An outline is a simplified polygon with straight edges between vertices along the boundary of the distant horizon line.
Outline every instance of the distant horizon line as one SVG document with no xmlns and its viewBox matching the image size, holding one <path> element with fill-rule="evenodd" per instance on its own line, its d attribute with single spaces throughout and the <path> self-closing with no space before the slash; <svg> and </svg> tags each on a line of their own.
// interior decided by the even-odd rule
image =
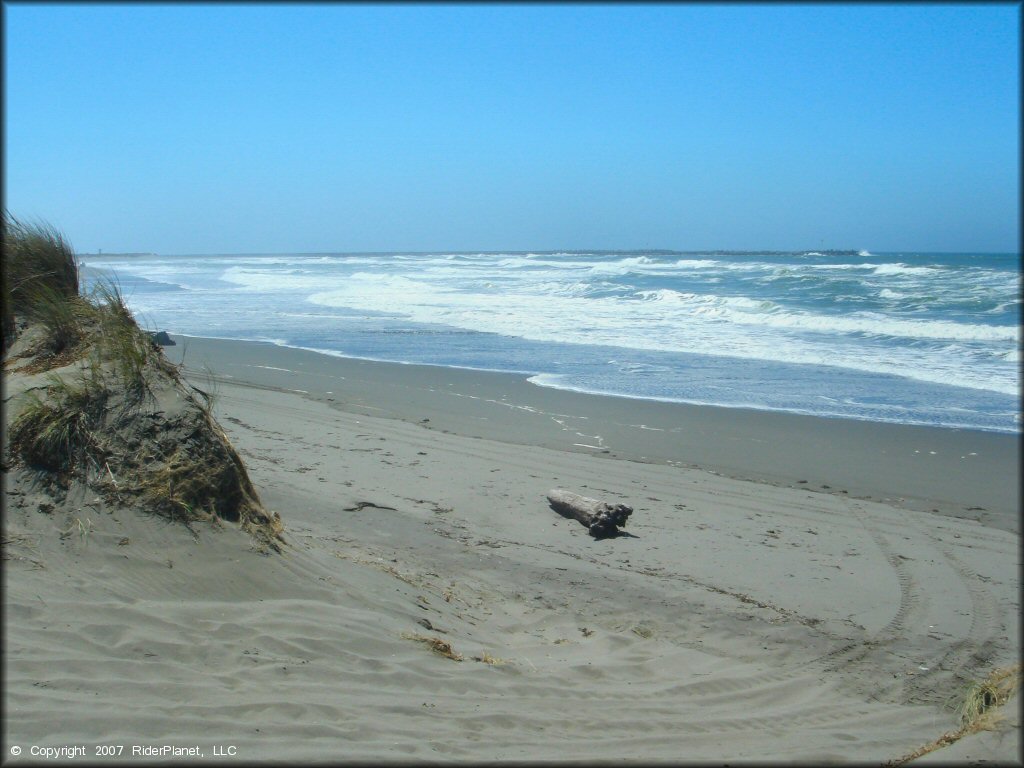
<svg viewBox="0 0 1024 768">
<path fill-rule="evenodd" d="M 481 250 L 459 250 L 437 249 L 432 250 L 336 251 L 275 251 L 261 252 L 251 251 L 219 252 L 165 253 L 150 251 L 76 251 L 74 256 L 108 256 L 115 257 L 172 256 L 192 257 L 199 256 L 326 256 L 335 255 L 358 256 L 419 255 L 546 255 L 569 254 L 619 255 L 850 255 L 848 256 L 909 253 L 918 254 L 946 254 L 1011 255 L 1020 257 L 1021 250 L 1005 251 L 958 250 L 938 251 L 905 249 L 872 251 L 864 248 L 856 249 L 817 248 L 805 249 L 700 249 L 684 250 L 653 248 L 608 249 L 572 249 Z"/>
</svg>

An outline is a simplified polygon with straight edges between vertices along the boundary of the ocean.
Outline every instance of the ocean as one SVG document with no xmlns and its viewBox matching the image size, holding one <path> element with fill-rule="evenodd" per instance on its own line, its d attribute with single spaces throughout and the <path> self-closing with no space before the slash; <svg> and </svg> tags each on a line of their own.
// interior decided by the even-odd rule
<svg viewBox="0 0 1024 768">
<path fill-rule="evenodd" d="M 340 356 L 523 373 L 536 385 L 637 398 L 801 413 L 821 416 L 1007 432 L 1020 432 L 1021 266 L 1019 254 L 818 252 L 578 252 L 80 256 L 87 284 L 99 274 L 115 279 L 143 327 L 184 335 L 264 341 Z"/>
</svg>

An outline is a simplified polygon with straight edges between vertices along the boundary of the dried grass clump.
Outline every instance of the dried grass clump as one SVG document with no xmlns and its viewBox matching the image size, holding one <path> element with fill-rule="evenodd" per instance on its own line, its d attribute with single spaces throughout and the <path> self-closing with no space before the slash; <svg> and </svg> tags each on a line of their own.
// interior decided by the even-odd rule
<svg viewBox="0 0 1024 768">
<path fill-rule="evenodd" d="M 89 459 L 95 467 L 99 467 L 104 455 L 97 432 L 107 401 L 108 391 L 87 380 L 70 382 L 51 374 L 47 379 L 46 396 L 42 397 L 35 391 L 27 393 L 28 402 L 10 425 L 10 443 L 12 452 L 28 466 L 53 473 L 64 482 Z"/>
<path fill-rule="evenodd" d="M 995 730 L 999 723 L 1004 719 L 998 708 L 1004 704 L 1019 690 L 1021 681 L 1021 666 L 1019 663 L 1008 667 L 996 669 L 983 680 L 970 685 L 957 709 L 961 724 L 959 729 L 945 733 L 933 742 L 927 744 L 900 758 L 888 761 L 885 766 L 898 766 L 956 742 L 965 736 L 985 730 Z"/>
<path fill-rule="evenodd" d="M 262 549 L 281 550 L 283 526 L 280 516 L 263 508 L 242 461 L 207 411 L 193 398 L 187 396 L 180 412 L 172 417 L 152 408 L 143 409 L 133 397 L 110 386 L 110 382 L 87 367 L 77 380 L 50 374 L 44 397 L 35 391 L 27 393 L 26 402 L 10 427 L 11 457 L 66 488 L 73 479 L 79 479 L 121 503 L 132 498 L 143 510 L 191 526 L 195 521 L 232 521 L 252 535 Z"/>
<path fill-rule="evenodd" d="M 509 663 L 508 660 L 492 656 L 488 652 L 484 651 L 481 655 L 472 657 L 474 660 L 480 662 L 493 666 L 502 666 Z"/>
<path fill-rule="evenodd" d="M 455 652 L 450 643 L 437 637 L 429 637 L 417 634 L 402 633 L 403 638 L 412 640 L 423 643 L 429 646 L 433 652 L 455 661 L 463 661 L 463 656 Z"/>
<path fill-rule="evenodd" d="M 961 720 L 961 726 L 968 732 L 990 729 L 994 725 L 992 709 L 1003 705 L 1019 688 L 1021 681 L 1021 665 L 1017 664 L 1012 666 L 995 670 L 985 679 L 970 686 L 958 710 Z"/>
<path fill-rule="evenodd" d="M 191 397 L 190 407 L 173 419 L 149 414 L 145 443 L 123 464 L 130 472 L 130 485 L 122 481 L 119 490 L 135 494 L 144 508 L 165 517 L 185 523 L 224 520 L 237 523 L 257 540 L 262 548 L 278 551 L 283 540 L 283 526 L 280 516 L 263 508 L 242 461 L 208 411 Z"/>
</svg>

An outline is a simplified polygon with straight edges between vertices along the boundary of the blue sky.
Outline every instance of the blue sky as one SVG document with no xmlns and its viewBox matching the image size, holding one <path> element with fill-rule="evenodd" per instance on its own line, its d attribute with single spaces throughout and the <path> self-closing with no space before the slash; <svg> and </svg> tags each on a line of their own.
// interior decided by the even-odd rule
<svg viewBox="0 0 1024 768">
<path fill-rule="evenodd" d="M 4 205 L 16 216 L 42 218 L 61 228 L 79 251 L 189 253 L 618 248 L 727 249 L 855 248 L 876 251 L 1017 251 L 1019 242 L 1020 8 L 1016 5 L 382 5 L 82 5 L 5 3 Z"/>
</svg>

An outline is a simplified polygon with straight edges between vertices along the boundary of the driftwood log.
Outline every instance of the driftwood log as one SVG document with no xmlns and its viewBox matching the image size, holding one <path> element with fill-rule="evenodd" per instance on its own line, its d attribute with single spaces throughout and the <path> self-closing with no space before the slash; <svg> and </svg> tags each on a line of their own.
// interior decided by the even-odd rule
<svg viewBox="0 0 1024 768">
<path fill-rule="evenodd" d="M 548 491 L 547 498 L 552 508 L 561 515 L 574 518 L 587 527 L 591 536 L 599 539 L 619 535 L 619 526 L 624 526 L 633 509 L 622 504 L 610 504 L 559 489 Z"/>
</svg>

